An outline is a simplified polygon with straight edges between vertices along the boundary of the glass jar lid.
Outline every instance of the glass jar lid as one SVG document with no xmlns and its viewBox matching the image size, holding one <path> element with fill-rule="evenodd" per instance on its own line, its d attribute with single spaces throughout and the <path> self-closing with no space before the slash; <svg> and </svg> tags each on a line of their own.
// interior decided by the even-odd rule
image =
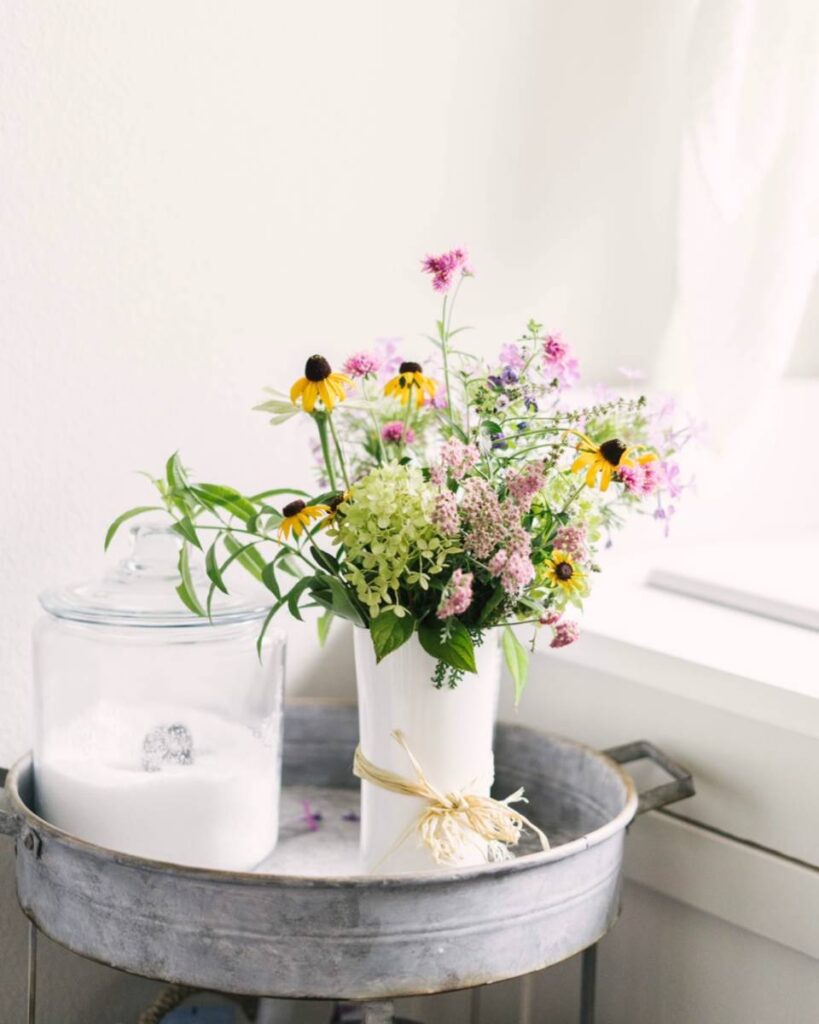
<svg viewBox="0 0 819 1024">
<path fill-rule="evenodd" d="M 46 591 L 38 598 L 44 609 L 56 617 L 100 625 L 159 626 L 204 626 L 245 622 L 265 618 L 271 604 L 235 595 L 227 595 L 217 589 L 213 595 L 210 618 L 197 615 L 185 606 L 176 592 L 180 580 L 178 563 L 181 539 L 167 524 L 145 523 L 132 528 L 132 552 L 101 579 Z M 191 565 L 192 582 L 204 608 L 211 582 L 201 569 Z"/>
</svg>

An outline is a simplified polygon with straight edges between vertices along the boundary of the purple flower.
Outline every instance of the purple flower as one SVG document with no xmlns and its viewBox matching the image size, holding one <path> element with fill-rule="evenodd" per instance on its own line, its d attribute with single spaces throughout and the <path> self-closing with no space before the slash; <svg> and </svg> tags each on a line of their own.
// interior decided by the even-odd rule
<svg viewBox="0 0 819 1024">
<path fill-rule="evenodd" d="M 517 383 L 519 379 L 517 372 L 511 366 L 505 366 L 501 375 L 501 379 L 504 385 L 507 386 L 513 385 Z"/>
<path fill-rule="evenodd" d="M 683 490 L 683 486 L 679 480 L 680 474 L 680 466 L 675 462 L 668 460 L 664 460 L 659 463 L 658 469 L 661 485 L 668 493 L 671 498 L 675 499 L 679 498 Z"/>
<path fill-rule="evenodd" d="M 543 346 L 544 369 L 552 378 L 557 380 L 560 387 L 568 387 L 576 383 L 580 376 L 578 360 L 571 355 L 570 347 L 563 339 L 561 334 L 557 332 L 546 336 Z"/>
<path fill-rule="evenodd" d="M 415 439 L 414 431 L 409 427 L 405 429 L 405 425 L 401 420 L 396 420 L 385 423 L 381 430 L 381 435 L 383 442 L 391 444 L 398 444 L 404 442 L 411 445 Z"/>
<path fill-rule="evenodd" d="M 453 282 L 453 278 L 459 270 L 462 275 L 471 275 L 473 271 L 469 259 L 467 251 L 461 248 L 457 248 L 437 256 L 427 256 L 422 262 L 423 272 L 433 276 L 433 287 L 436 291 L 444 293 L 448 292 Z"/>
<path fill-rule="evenodd" d="M 388 337 L 376 339 L 374 350 L 375 358 L 379 361 L 382 378 L 391 378 L 397 374 L 403 357 L 400 347 L 401 338 Z"/>
<path fill-rule="evenodd" d="M 377 373 L 381 368 L 381 362 L 375 353 L 361 352 L 355 353 L 346 360 L 343 365 L 343 371 L 353 378 L 360 378 Z"/>
<path fill-rule="evenodd" d="M 499 362 L 503 365 L 519 372 L 524 367 L 525 363 L 520 347 L 517 343 L 511 342 L 502 346 L 499 357 Z"/>
</svg>

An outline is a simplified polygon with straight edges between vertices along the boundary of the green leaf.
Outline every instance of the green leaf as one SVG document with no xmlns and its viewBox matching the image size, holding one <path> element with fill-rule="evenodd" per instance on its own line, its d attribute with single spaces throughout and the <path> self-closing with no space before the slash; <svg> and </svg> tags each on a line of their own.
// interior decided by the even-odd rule
<svg viewBox="0 0 819 1024">
<path fill-rule="evenodd" d="M 406 613 L 400 617 L 389 609 L 382 612 L 371 621 L 370 628 L 377 662 L 381 661 L 388 655 L 408 641 L 412 634 L 416 624 L 413 615 Z"/>
<path fill-rule="evenodd" d="M 467 628 L 458 619 L 451 619 L 448 624 L 449 636 L 444 640 L 446 627 L 443 622 L 421 623 L 418 628 L 420 642 L 425 651 L 438 660 L 442 661 L 456 669 L 473 673 L 477 671 L 475 659 L 474 644 Z"/>
<path fill-rule="evenodd" d="M 172 525 L 172 529 L 185 539 L 201 550 L 201 545 L 194 524 L 188 516 L 184 516 Z"/>
<path fill-rule="evenodd" d="M 332 610 L 327 610 L 317 621 L 317 628 L 320 647 L 324 648 L 334 616 Z"/>
<path fill-rule="evenodd" d="M 227 594 L 228 590 L 224 582 L 221 569 L 218 563 L 217 556 L 217 545 L 221 535 L 217 535 L 216 539 L 208 549 L 205 559 L 205 566 L 207 575 L 213 584 L 220 589 L 223 593 Z M 208 614 L 210 611 L 210 595 L 209 593 L 208 610 Z"/>
<path fill-rule="evenodd" d="M 328 572 L 334 574 L 339 572 L 339 565 L 337 559 L 331 553 L 324 551 L 314 544 L 310 544 L 310 551 L 316 563 Z"/>
<path fill-rule="evenodd" d="M 256 645 L 257 655 L 260 661 L 262 656 L 262 645 L 270 623 L 275 615 L 281 608 L 285 602 L 284 598 L 271 607 L 264 621 L 261 629 L 256 641 Z"/>
<path fill-rule="evenodd" d="M 233 488 L 215 484 L 202 483 L 191 488 L 193 494 L 205 503 L 223 507 L 232 514 L 245 521 L 255 515 L 256 509 L 252 503 Z"/>
<path fill-rule="evenodd" d="M 281 598 L 281 591 L 275 575 L 275 561 L 271 561 L 264 566 L 261 573 L 261 580 L 264 584 L 277 598 Z"/>
<path fill-rule="evenodd" d="M 121 525 L 130 519 L 142 514 L 152 511 L 166 511 L 161 506 L 140 506 L 129 510 L 123 513 L 112 522 L 107 531 L 104 543 L 104 549 L 107 550 L 116 533 Z"/>
<path fill-rule="evenodd" d="M 302 497 L 308 497 L 308 492 L 299 489 L 291 488 L 278 488 L 267 490 L 250 496 L 249 500 L 256 503 L 268 497 L 285 494 L 288 495 L 296 495 Z"/>
<path fill-rule="evenodd" d="M 357 625 L 362 627 L 366 626 L 366 621 L 352 592 L 343 582 L 336 577 L 320 572 L 315 575 L 316 585 L 312 589 L 317 599 L 321 600 L 321 588 L 329 589 L 330 599 L 330 606 L 335 614 L 350 621 Z"/>
<path fill-rule="evenodd" d="M 492 614 L 503 601 L 506 595 L 505 589 L 499 585 L 493 591 L 484 604 L 477 623 L 481 626 L 487 624 Z"/>
<path fill-rule="evenodd" d="M 264 559 L 254 546 L 256 542 L 243 545 L 228 533 L 224 539 L 225 548 L 231 552 L 231 557 L 222 567 L 222 573 L 234 558 L 258 581 L 262 581 L 262 571 L 266 563 Z"/>
<path fill-rule="evenodd" d="M 298 579 L 302 578 L 306 575 L 306 571 L 300 562 L 294 560 L 289 553 L 280 556 L 277 560 L 278 565 L 281 570 Z"/>
<path fill-rule="evenodd" d="M 177 587 L 176 591 L 181 600 L 193 613 L 205 618 L 207 614 L 201 604 L 195 590 L 191 576 L 187 543 L 183 542 L 179 555 L 178 565 L 181 581 Z"/>
<path fill-rule="evenodd" d="M 166 466 L 166 478 L 168 485 L 171 490 L 177 489 L 184 490 L 188 488 L 188 478 L 180 459 L 179 451 L 175 451 L 167 461 Z"/>
<path fill-rule="evenodd" d="M 511 627 L 507 625 L 504 629 L 502 643 L 505 661 L 513 680 L 515 688 L 515 703 L 518 704 L 526 684 L 528 677 L 529 654 L 520 642 Z"/>
<path fill-rule="evenodd" d="M 304 592 L 313 584 L 313 577 L 303 577 L 297 581 L 287 594 L 286 599 L 289 611 L 298 621 L 303 621 L 300 611 L 299 605 L 299 601 Z"/>
</svg>

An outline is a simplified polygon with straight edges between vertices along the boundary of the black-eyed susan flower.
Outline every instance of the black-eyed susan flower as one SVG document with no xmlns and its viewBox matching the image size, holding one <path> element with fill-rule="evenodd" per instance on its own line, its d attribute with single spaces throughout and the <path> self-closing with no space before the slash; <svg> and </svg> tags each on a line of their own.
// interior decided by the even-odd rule
<svg viewBox="0 0 819 1024">
<path fill-rule="evenodd" d="M 305 528 L 309 529 L 313 521 L 321 519 L 330 512 L 330 507 L 325 504 L 319 504 L 307 505 L 303 500 L 297 499 L 287 504 L 282 510 L 282 520 L 279 526 L 278 533 L 279 539 L 287 540 L 292 530 L 293 537 L 298 537 Z"/>
<path fill-rule="evenodd" d="M 328 527 L 334 522 L 340 506 L 351 499 L 351 491 L 345 491 L 336 494 L 328 500 L 327 505 L 328 511 L 322 523 L 322 527 Z"/>
<path fill-rule="evenodd" d="M 384 389 L 384 395 L 396 397 L 403 406 L 407 404 L 414 389 L 416 396 L 416 404 L 420 407 L 423 403 L 425 393 L 433 400 L 438 386 L 434 380 L 424 375 L 421 364 L 414 362 L 404 362 L 400 364 L 398 374 L 387 382 Z"/>
<path fill-rule="evenodd" d="M 655 459 L 656 455 L 652 453 L 637 455 L 638 447 L 629 447 L 617 438 L 610 439 L 598 445 L 583 435 L 578 435 L 581 439 L 578 449 L 578 454 L 572 466 L 572 472 L 586 471 L 586 486 L 595 487 L 599 474 L 601 491 L 606 491 L 614 474 L 624 468 L 633 468 L 637 465 L 643 465 Z"/>
<path fill-rule="evenodd" d="M 554 549 L 544 564 L 545 575 L 550 585 L 561 590 L 568 596 L 584 593 L 586 587 L 585 574 L 576 565 L 573 558 L 568 553 Z"/>
<path fill-rule="evenodd" d="M 331 411 L 336 403 L 344 400 L 346 396 L 346 387 L 353 385 L 351 378 L 345 374 L 333 371 L 327 359 L 320 355 L 313 355 L 306 361 L 304 376 L 298 379 L 293 385 L 290 392 L 291 401 L 297 405 L 300 398 L 305 412 L 312 412 L 319 398 L 327 411 Z"/>
</svg>

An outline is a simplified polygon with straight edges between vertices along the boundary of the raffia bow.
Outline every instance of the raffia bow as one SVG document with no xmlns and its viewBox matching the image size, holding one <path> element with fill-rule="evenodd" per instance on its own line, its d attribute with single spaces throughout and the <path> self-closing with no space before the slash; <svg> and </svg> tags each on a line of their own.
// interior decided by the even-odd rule
<svg viewBox="0 0 819 1024">
<path fill-rule="evenodd" d="M 369 762 L 358 745 L 355 753 L 353 771 L 358 778 L 391 792 L 423 799 L 427 805 L 389 852 L 393 853 L 415 829 L 437 864 L 460 862 L 468 846 L 475 845 L 475 835 L 488 842 L 488 860 L 501 861 L 512 858 L 509 848 L 517 844 L 524 828 L 528 827 L 537 835 L 544 850 L 549 850 L 548 839 L 542 831 L 524 816 L 508 805 L 525 800 L 522 787 L 502 801 L 491 797 L 464 793 L 442 793 L 430 783 L 417 759 L 410 749 L 403 731 L 395 730 L 390 734 L 403 748 L 415 771 L 415 782 Z"/>
</svg>

